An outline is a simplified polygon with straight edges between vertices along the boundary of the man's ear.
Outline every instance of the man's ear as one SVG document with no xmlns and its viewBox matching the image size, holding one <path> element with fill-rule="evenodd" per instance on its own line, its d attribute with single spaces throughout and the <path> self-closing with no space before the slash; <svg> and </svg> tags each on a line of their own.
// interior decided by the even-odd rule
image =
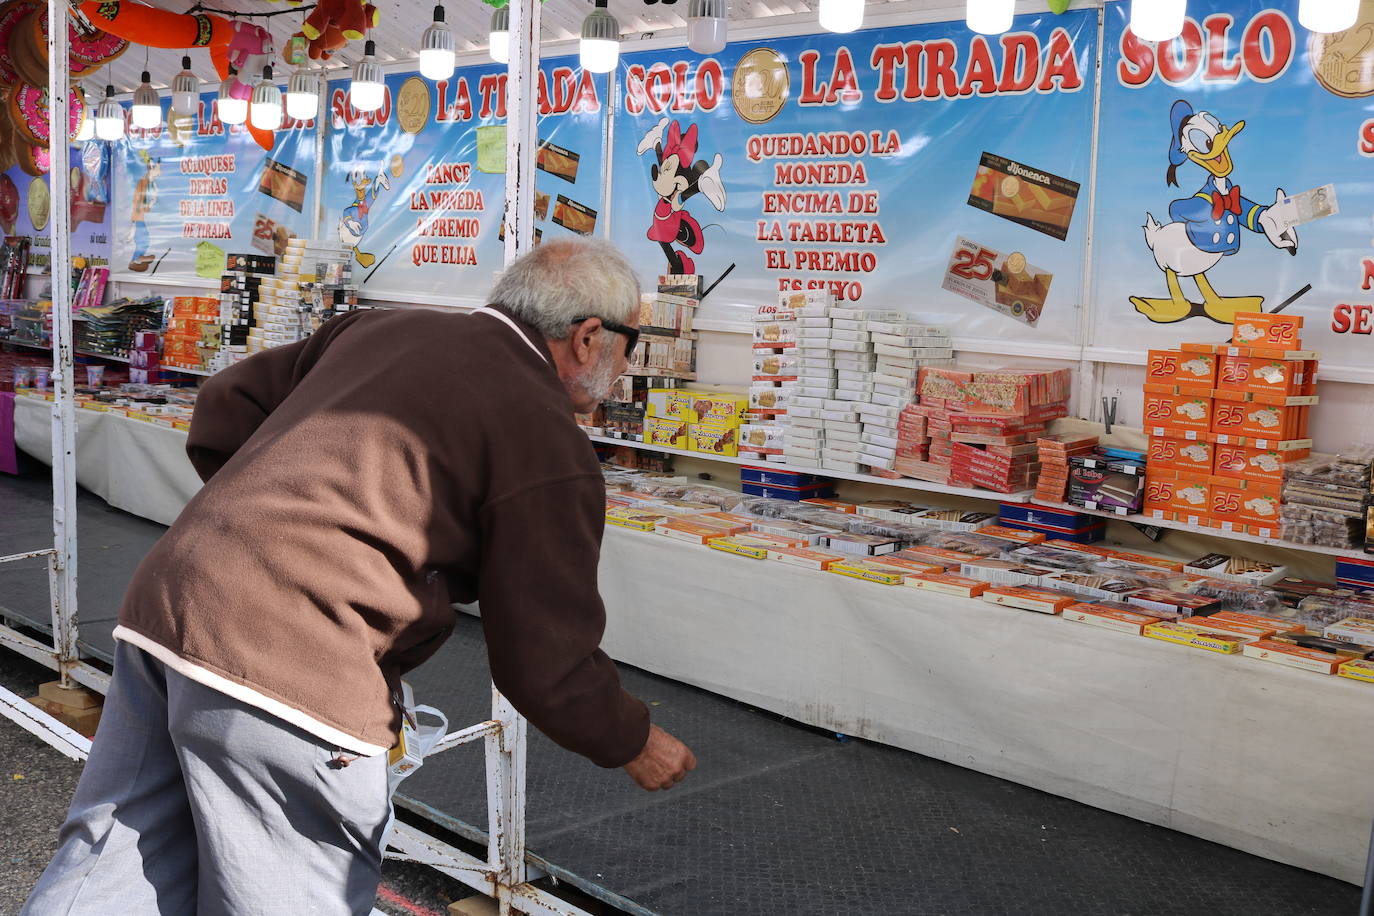
<svg viewBox="0 0 1374 916">
<path fill-rule="evenodd" d="M 593 317 L 575 326 L 570 339 L 572 355 L 577 362 L 582 365 L 587 365 L 594 361 L 594 339 L 602 331 L 602 323 L 599 318 Z"/>
</svg>

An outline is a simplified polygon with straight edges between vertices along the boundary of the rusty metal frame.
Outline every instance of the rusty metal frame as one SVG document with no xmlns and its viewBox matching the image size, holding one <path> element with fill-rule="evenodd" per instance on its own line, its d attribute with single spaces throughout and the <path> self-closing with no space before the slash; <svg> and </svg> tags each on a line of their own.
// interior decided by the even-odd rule
<svg viewBox="0 0 1374 916">
<path fill-rule="evenodd" d="M 109 675 L 80 659 L 77 643 L 77 558 L 75 454 L 76 421 L 74 395 L 70 217 L 70 180 L 67 159 L 69 77 L 64 63 L 68 58 L 68 1 L 46 0 L 50 26 L 47 37 L 50 146 L 53 150 L 54 166 L 50 171 L 51 199 L 51 259 L 53 368 L 51 377 L 55 388 L 52 417 L 53 546 L 0 557 L 0 564 L 39 558 L 47 560 L 51 611 L 52 645 L 42 642 L 8 625 L 0 625 L 0 645 L 55 670 L 64 686 L 79 683 L 103 693 L 108 687 Z M 0 714 L 30 730 L 60 723 L 48 716 L 35 718 L 25 710 L 16 711 L 11 704 L 0 704 Z"/>
<path fill-rule="evenodd" d="M 482 740 L 485 744 L 488 808 L 487 858 L 473 856 L 417 828 L 397 821 L 385 852 L 388 858 L 426 865 L 496 900 L 500 916 L 521 913 L 533 916 L 591 916 L 585 911 L 531 884 L 545 874 L 527 865 L 524 840 L 526 721 L 501 693 L 492 687 L 492 719 L 444 736 L 429 753 L 434 753 Z"/>
</svg>

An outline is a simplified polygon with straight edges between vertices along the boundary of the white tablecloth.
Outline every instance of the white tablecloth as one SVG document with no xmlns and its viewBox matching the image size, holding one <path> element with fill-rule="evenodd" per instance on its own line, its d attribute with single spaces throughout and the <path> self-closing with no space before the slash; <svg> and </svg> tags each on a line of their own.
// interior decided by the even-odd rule
<svg viewBox="0 0 1374 916">
<path fill-rule="evenodd" d="M 1374 686 L 1107 631 L 1053 617 L 728 555 L 661 537 L 613 529 L 607 530 L 600 580 L 610 619 L 605 645 L 613 658 L 817 726 L 889 744 L 1356 883 L 1362 881 L 1374 801 Z"/>
<path fill-rule="evenodd" d="M 938 596 L 733 556 L 661 537 L 610 528 L 607 532 L 599 579 L 610 619 L 605 646 L 618 660 L 827 729 L 890 744 L 1356 883 L 1362 879 L 1374 799 L 1374 687 L 1248 659 L 1222 656 L 964 599 Z M 106 414 L 78 410 L 78 481 L 122 509 L 168 524 L 200 485 L 184 453 L 185 433 Z M 47 402 L 17 398 L 16 437 L 20 448 L 45 460 L 50 453 Z"/>
<path fill-rule="evenodd" d="M 77 419 L 76 466 L 77 482 L 118 508 L 169 526 L 190 499 L 202 485 L 185 454 L 186 432 L 103 412 L 80 409 L 75 411 Z M 15 441 L 21 450 L 51 465 L 51 403 L 28 397 L 15 398 Z"/>
</svg>

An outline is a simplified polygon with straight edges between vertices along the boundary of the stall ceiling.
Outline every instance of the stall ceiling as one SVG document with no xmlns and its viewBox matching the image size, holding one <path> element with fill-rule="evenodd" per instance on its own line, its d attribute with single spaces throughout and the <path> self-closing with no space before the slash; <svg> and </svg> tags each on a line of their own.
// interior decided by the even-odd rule
<svg viewBox="0 0 1374 916">
<path fill-rule="evenodd" d="M 191 55 L 193 69 L 206 83 L 217 80 L 207 52 L 132 47 L 109 67 L 108 77 L 104 71 L 87 79 L 88 88 L 97 91 L 108 81 L 120 92 L 131 92 L 137 85 L 146 60 L 154 87 L 165 89 L 179 68 L 183 53 Z M 431 19 L 434 0 L 373 0 L 381 11 L 379 24 L 373 33 L 380 63 L 412 61 L 417 58 L 420 35 Z M 626 40 L 685 29 L 688 0 L 647 4 L 639 0 L 610 0 L 609 9 L 617 17 Z M 458 53 L 485 51 L 492 7 L 477 0 L 445 0 L 446 20 L 454 31 Z M 730 0 L 730 21 L 737 26 L 786 17 L 812 18 L 819 0 Z M 543 4 L 542 27 L 545 44 L 575 41 L 580 35 L 581 22 L 593 5 L 592 0 L 548 0 Z M 955 0 L 867 0 L 871 8 L 882 6 L 929 17 L 933 13 L 949 14 L 940 18 L 962 18 L 962 3 Z M 298 28 L 304 11 L 256 20 L 271 30 L 278 51 Z M 206 0 L 206 6 L 217 9 L 259 13 L 291 8 L 288 3 L 257 0 Z M 351 67 L 362 54 L 362 41 L 350 43 L 333 57 L 328 65 L 330 70 Z M 156 7 L 180 12 L 193 8 L 196 0 L 158 0 Z M 278 62 L 278 76 L 284 78 L 284 65 Z"/>
</svg>

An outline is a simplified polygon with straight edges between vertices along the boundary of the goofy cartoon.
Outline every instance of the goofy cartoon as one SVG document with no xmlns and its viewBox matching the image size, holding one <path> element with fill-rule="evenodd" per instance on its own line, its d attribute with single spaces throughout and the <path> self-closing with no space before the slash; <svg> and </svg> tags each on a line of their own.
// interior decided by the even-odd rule
<svg viewBox="0 0 1374 916">
<path fill-rule="evenodd" d="M 696 274 L 695 262 L 687 253 L 676 249 L 674 245 L 681 245 L 693 254 L 701 254 L 705 246 L 700 223 L 684 209 L 687 200 L 700 191 L 717 211 L 723 211 L 726 203 L 726 192 L 720 177 L 722 157 L 718 152 L 710 164 L 703 160 L 693 161 L 697 148 L 697 125 L 690 125 L 684 133 L 677 122 L 664 117 L 646 134 L 637 147 L 637 156 L 653 150 L 656 161 L 651 167 L 651 183 L 659 199 L 653 210 L 653 220 L 646 234 L 647 238 L 660 244 L 672 274 Z"/>
<path fill-rule="evenodd" d="M 390 179 L 384 166 L 371 179 L 361 167 L 351 171 L 347 180 L 355 195 L 355 200 L 343 210 L 338 227 L 339 237 L 343 245 L 354 249 L 354 255 L 360 265 L 365 268 L 371 266 L 376 259 L 374 254 L 357 250 L 358 245 L 367 231 L 369 210 L 382 190 L 390 190 Z"/>
<path fill-rule="evenodd" d="M 1165 277 L 1170 296 L 1166 298 L 1130 297 L 1135 309 L 1155 323 L 1170 323 L 1201 315 L 1219 323 L 1232 324 L 1235 313 L 1260 311 L 1265 298 L 1261 296 L 1226 297 L 1218 295 L 1205 275 L 1224 258 L 1240 252 L 1240 228 L 1265 235 L 1275 248 L 1285 249 L 1296 256 L 1298 242 L 1295 229 L 1280 221 L 1276 207 L 1286 194 L 1278 188 L 1274 205 L 1261 205 L 1242 196 L 1239 187 L 1228 180 L 1235 168 L 1229 146 L 1246 125 L 1242 120 L 1227 128 L 1207 111 L 1196 112 L 1188 102 L 1180 99 L 1173 104 L 1170 114 L 1170 142 L 1167 184 L 1177 186 L 1177 169 L 1189 161 L 1206 170 L 1207 178 L 1200 190 L 1189 197 L 1172 201 L 1168 212 L 1173 221 L 1161 226 L 1149 212 L 1144 229 L 1145 239 Z M 1184 294 L 1178 278 L 1193 277 L 1204 302 L 1193 304 Z"/>
</svg>

